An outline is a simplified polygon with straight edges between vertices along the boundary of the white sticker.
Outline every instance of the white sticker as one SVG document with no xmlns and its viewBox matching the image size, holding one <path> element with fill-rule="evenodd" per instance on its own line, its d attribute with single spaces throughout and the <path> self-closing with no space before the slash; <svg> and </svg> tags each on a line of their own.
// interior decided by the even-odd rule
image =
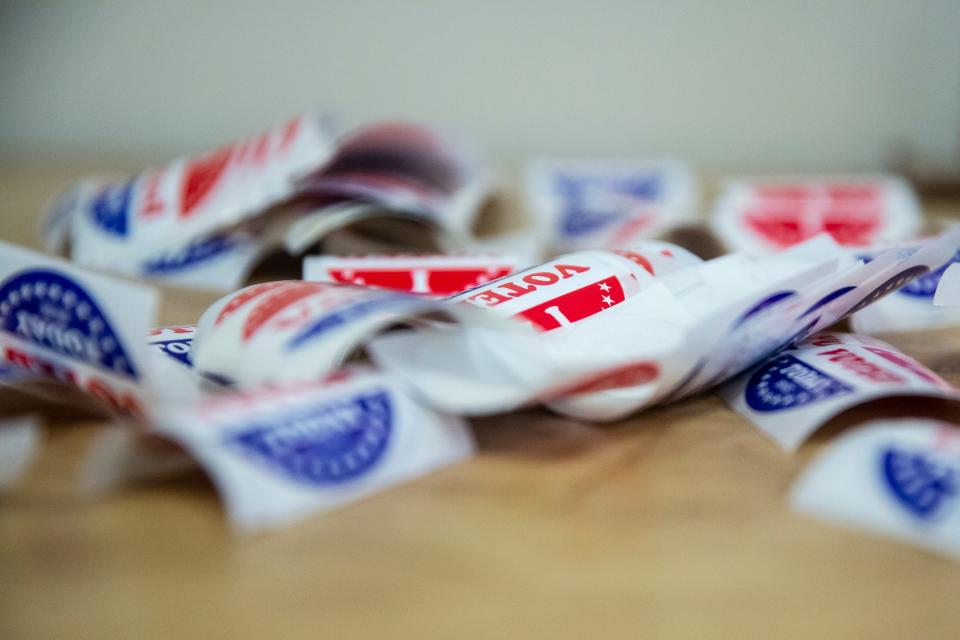
<svg viewBox="0 0 960 640">
<path fill-rule="evenodd" d="M 960 399 L 957 392 L 941 378 L 918 362 L 876 339 L 842 333 L 820 333 L 776 355 L 753 370 L 732 381 L 720 390 L 721 395 L 733 408 L 786 449 L 795 449 L 828 420 L 853 407 L 879 398 L 909 396 L 955 400 Z"/>
<path fill-rule="evenodd" d="M 345 370 L 329 381 L 288 384 L 226 395 L 186 409 L 166 408 L 156 415 L 158 432 L 184 445 L 211 476 L 224 500 L 231 523 L 243 531 L 277 527 L 338 506 L 468 457 L 474 449 L 470 429 L 460 420 L 421 407 L 387 377 L 367 370 Z"/>
<path fill-rule="evenodd" d="M 774 252 L 792 246 L 822 233 L 829 233 L 841 246 L 868 247 L 914 237 L 921 227 L 921 216 L 916 197 L 906 181 L 890 176 L 833 176 L 819 178 L 815 177 L 740 179 L 729 182 L 718 199 L 710 220 L 712 229 L 730 249 L 755 254 Z"/>
<path fill-rule="evenodd" d="M 794 510 L 823 520 L 863 531 L 887 536 L 960 559 L 960 432 L 954 426 L 927 420 L 879 420 L 842 435 L 811 463 L 792 487 L 790 501 Z"/>
<path fill-rule="evenodd" d="M 696 221 L 697 192 L 695 179 L 688 167 L 676 160 L 552 159 L 539 159 L 528 164 L 525 176 L 527 199 L 537 219 L 541 234 L 547 237 L 556 251 L 567 251 L 589 249 L 616 249 L 627 247 L 645 239 L 654 238 L 679 225 Z"/>
</svg>

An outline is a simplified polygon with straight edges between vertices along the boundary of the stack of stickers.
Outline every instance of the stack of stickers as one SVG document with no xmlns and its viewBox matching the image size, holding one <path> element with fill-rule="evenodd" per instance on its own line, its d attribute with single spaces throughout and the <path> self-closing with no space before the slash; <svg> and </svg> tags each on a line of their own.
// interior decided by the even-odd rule
<svg viewBox="0 0 960 640">
<path fill-rule="evenodd" d="M 732 181 L 719 198 L 709 225 L 732 253 L 707 261 L 666 237 L 697 224 L 697 191 L 692 172 L 676 160 L 539 160 L 528 165 L 526 187 L 533 218 L 526 242 L 482 239 L 474 229 L 492 182 L 463 148 L 417 125 L 387 123 L 334 137 L 324 120 L 305 115 L 262 135 L 120 181 L 84 180 L 55 200 L 45 231 L 48 248 L 69 254 L 73 262 L 0 244 L 0 384 L 6 392 L 54 382 L 131 425 L 125 437 L 100 444 L 85 483 L 97 487 L 198 462 L 215 481 L 232 522 L 243 530 L 269 529 L 347 502 L 471 456 L 475 446 L 465 417 L 498 414 L 538 405 L 581 420 L 610 421 L 712 389 L 780 446 L 793 451 L 824 424 L 856 416 L 863 407 L 895 405 L 909 420 L 869 425 L 838 440 L 799 480 L 790 499 L 803 511 L 958 553 L 960 449 L 954 428 L 919 419 L 957 409 L 957 391 L 913 358 L 866 334 L 960 322 L 956 307 L 934 307 L 933 294 L 960 249 L 960 228 L 918 239 L 921 216 L 907 185 L 886 177 Z M 146 285 L 96 273 L 103 270 L 160 282 L 228 290 L 190 326 L 154 327 L 159 293 Z M 0 430 L 0 455 L 26 460 L 39 442 L 36 423 L 22 419 Z M 277 249 L 304 259 L 302 274 L 243 285 L 264 256 Z M 946 276 L 941 301 L 960 301 Z M 847 317 L 857 334 L 830 331 Z M 158 438 L 177 447 L 149 447 Z"/>
</svg>

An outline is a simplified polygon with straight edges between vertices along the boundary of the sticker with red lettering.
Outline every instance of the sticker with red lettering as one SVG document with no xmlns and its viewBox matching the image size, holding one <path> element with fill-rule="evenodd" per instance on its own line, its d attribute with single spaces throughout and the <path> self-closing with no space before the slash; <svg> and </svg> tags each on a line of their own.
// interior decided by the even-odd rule
<svg viewBox="0 0 960 640">
<path fill-rule="evenodd" d="M 517 260 L 504 256 L 478 255 L 410 255 L 382 256 L 373 255 L 348 257 L 330 256 L 310 256 L 304 262 L 304 280 L 310 280 L 381 288 L 439 297 L 454 295 L 511 274 L 522 266 Z"/>
<path fill-rule="evenodd" d="M 920 229 L 921 218 L 915 195 L 904 181 L 893 177 L 866 176 L 845 178 L 767 179 L 754 181 L 740 180 L 729 183 L 715 206 L 711 221 L 714 232 L 733 250 L 761 253 L 781 250 L 823 233 L 830 234 L 841 246 L 866 247 L 880 243 L 912 238 Z"/>
<path fill-rule="evenodd" d="M 645 265 L 639 264 L 635 258 L 602 251 L 585 251 L 560 257 L 551 261 L 505 277 L 471 290 L 453 299 L 506 316 L 527 322 L 539 331 L 548 331 L 571 325 L 617 305 L 640 290 L 653 277 Z"/>
<path fill-rule="evenodd" d="M 880 398 L 901 397 L 935 398 L 956 401 L 960 396 L 948 383 L 920 363 L 883 342 L 869 337 L 838 333 L 820 333 L 779 354 L 721 388 L 721 394 L 730 405 L 785 448 L 794 450 L 823 424 L 848 409 Z"/>
</svg>

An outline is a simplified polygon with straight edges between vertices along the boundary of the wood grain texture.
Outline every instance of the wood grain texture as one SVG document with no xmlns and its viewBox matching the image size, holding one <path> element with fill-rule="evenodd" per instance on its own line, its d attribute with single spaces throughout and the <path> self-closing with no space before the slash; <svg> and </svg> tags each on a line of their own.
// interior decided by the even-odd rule
<svg viewBox="0 0 960 640">
<path fill-rule="evenodd" d="M 534 411 L 476 422 L 480 455 L 466 462 L 274 534 L 239 539 L 227 530 L 214 489 L 199 473 L 178 480 L 141 484 L 95 500 L 72 495 L 69 484 L 82 451 L 103 425 L 67 412 L 50 418 L 45 451 L 20 488 L 0 501 L 0 638 L 581 638 L 957 638 L 960 634 L 960 565 L 899 543 L 834 528 L 790 513 L 783 500 L 791 479 L 825 441 L 820 436 L 794 456 L 784 453 L 710 394 L 677 405 L 655 409 L 613 426 L 593 426 Z M 31 245 L 36 208 L 77 166 L 56 170 L 7 166 L 0 174 L 0 237 Z M 960 329 L 887 338 L 953 381 L 960 382 Z M 167 292 L 163 323 L 192 321 L 213 296 Z"/>
</svg>

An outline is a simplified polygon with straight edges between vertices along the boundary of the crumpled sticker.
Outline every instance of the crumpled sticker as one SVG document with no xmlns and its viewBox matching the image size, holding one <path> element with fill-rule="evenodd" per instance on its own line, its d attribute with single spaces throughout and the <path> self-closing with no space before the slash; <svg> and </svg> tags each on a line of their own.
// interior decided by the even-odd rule
<svg viewBox="0 0 960 640">
<path fill-rule="evenodd" d="M 528 163 L 525 179 L 527 200 L 536 217 L 541 235 L 545 235 L 556 252 L 596 248 L 619 249 L 661 235 L 674 227 L 696 221 L 697 189 L 695 179 L 687 166 L 676 160 L 540 159 Z"/>
<path fill-rule="evenodd" d="M 781 250 L 826 232 L 843 246 L 868 247 L 913 238 L 920 229 L 922 220 L 916 196 L 904 180 L 890 176 L 834 176 L 783 178 L 741 179 L 727 182 L 714 208 L 710 220 L 712 230 L 731 250 L 759 254 Z"/>
<path fill-rule="evenodd" d="M 365 256 L 312 256 L 305 259 L 303 276 L 305 280 L 381 288 L 434 297 L 444 297 L 457 294 L 515 272 L 524 265 L 510 256 L 486 255 L 369 255 Z"/>
<path fill-rule="evenodd" d="M 14 485 L 26 471 L 39 449 L 41 438 L 41 429 L 37 420 L 34 416 L 20 416 L 0 420 L 0 492 Z"/>
<path fill-rule="evenodd" d="M 912 397 L 960 400 L 960 394 L 945 381 L 921 364 L 885 343 L 873 338 L 841 333 L 820 333 L 782 352 L 723 387 L 719 393 L 732 407 L 785 449 L 794 450 L 827 421 L 849 409 L 880 398 L 899 397 Z"/>
<path fill-rule="evenodd" d="M 340 366 L 377 332 L 395 324 L 409 322 L 421 315 L 450 310 L 440 301 L 401 292 L 318 282 L 278 281 L 255 285 L 226 296 L 215 303 L 201 317 L 193 347 L 194 365 L 201 374 L 241 384 L 297 379 L 317 379 Z"/>
<path fill-rule="evenodd" d="M 390 378 L 368 370 L 349 370 L 325 381 L 303 382 L 251 389 L 210 400 L 194 406 L 160 408 L 155 415 L 156 432 L 185 446 L 213 479 L 225 503 L 230 522 L 239 530 L 250 531 L 278 527 L 353 501 L 468 457 L 474 448 L 471 432 L 462 420 L 421 407 Z"/>
<path fill-rule="evenodd" d="M 842 435 L 814 460 L 793 485 L 790 497 L 791 508 L 801 513 L 832 523 L 866 532 L 887 536 L 960 560 L 960 432 L 954 425 L 928 420 L 877 420 Z"/>
<path fill-rule="evenodd" d="M 203 155 L 179 159 L 161 169 L 145 171 L 126 181 L 107 183 L 91 190 L 82 182 L 79 190 L 73 188 L 72 209 L 59 200 L 50 218 L 48 244 L 55 248 L 63 219 L 69 219 L 71 231 L 69 241 L 71 259 L 82 266 L 145 277 L 163 277 L 172 280 L 185 272 L 207 269 L 214 263 L 223 274 L 243 263 L 251 254 L 261 250 L 255 238 L 231 230 L 236 226 L 295 196 L 297 181 L 328 161 L 333 153 L 333 142 L 325 124 L 315 117 L 301 116 L 260 135 L 218 149 Z M 210 279 L 197 275 L 208 285 Z"/>
<path fill-rule="evenodd" d="M 377 337 L 367 348 L 381 367 L 395 372 L 435 406 L 444 410 L 487 415 L 546 400 L 553 409 L 589 420 L 613 420 L 658 402 L 673 401 L 716 385 L 771 356 L 774 353 L 868 304 L 941 263 L 960 245 L 960 233 L 950 231 L 920 249 L 901 253 L 895 250 L 866 265 L 850 257 L 826 235 L 778 254 L 755 260 L 742 255 L 726 256 L 652 277 L 648 272 L 619 274 L 629 284 L 622 299 L 610 297 L 617 304 L 604 305 L 599 290 L 595 313 L 570 314 L 549 296 L 564 297 L 568 287 L 548 296 L 545 301 L 526 288 L 542 285 L 522 282 L 523 273 L 505 279 L 515 290 L 497 281 L 459 297 L 492 306 L 490 310 L 540 330 L 524 331 L 485 330 L 465 324 L 459 327 L 435 327 Z M 560 274 L 547 271 L 537 276 L 544 284 L 564 281 Z M 529 294 L 529 306 L 537 312 L 532 319 L 517 299 Z M 590 394 L 602 393 L 576 403 L 573 396 L 586 389 Z M 557 261 L 583 267 L 565 257 Z M 601 281 L 612 274 L 600 270 Z"/>
<path fill-rule="evenodd" d="M 371 219 L 385 225 L 388 238 L 398 239 L 394 226 L 398 220 L 415 222 L 441 236 L 446 246 L 466 247 L 477 210 L 489 193 L 491 182 L 467 153 L 421 126 L 403 123 L 380 123 L 364 127 L 336 141 L 325 120 L 305 114 L 264 133 L 199 156 L 179 159 L 161 169 L 145 171 L 125 181 L 82 180 L 52 202 L 42 231 L 48 250 L 65 251 L 80 265 L 176 285 L 228 290 L 240 286 L 263 257 L 283 246 L 295 253 L 304 251 L 331 232 Z"/>
</svg>

